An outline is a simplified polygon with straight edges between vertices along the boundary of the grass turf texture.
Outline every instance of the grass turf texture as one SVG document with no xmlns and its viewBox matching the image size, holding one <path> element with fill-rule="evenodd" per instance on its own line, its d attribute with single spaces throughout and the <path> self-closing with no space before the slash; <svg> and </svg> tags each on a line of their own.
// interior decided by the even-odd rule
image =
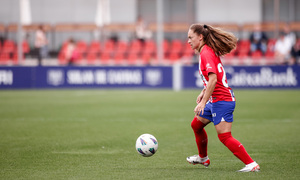
<svg viewBox="0 0 300 180">
<path fill-rule="evenodd" d="M 211 162 L 209 169 L 199 165 L 192 166 L 185 161 L 186 157 L 197 153 L 196 145 L 190 123 L 194 116 L 193 112 L 196 98 L 199 92 L 194 90 L 178 92 L 166 90 L 120 90 L 44 90 L 40 91 L 0 91 L 0 179 L 171 179 L 286 179 L 298 179 L 300 175 L 299 165 L 300 145 L 299 135 L 300 125 L 299 117 L 300 101 L 300 91 L 274 90 L 257 90 L 253 91 L 245 90 L 236 90 L 237 106 L 234 115 L 233 136 L 241 141 L 253 159 L 259 163 L 262 170 L 258 173 L 241 173 L 235 172 L 245 166 L 218 140 L 213 124 L 209 125 L 206 129 L 209 137 L 208 152 Z M 139 155 L 135 149 L 135 142 L 138 136 L 144 133 L 152 133 L 158 140 L 159 144 L 158 151 L 154 156 L 146 158 Z"/>
</svg>

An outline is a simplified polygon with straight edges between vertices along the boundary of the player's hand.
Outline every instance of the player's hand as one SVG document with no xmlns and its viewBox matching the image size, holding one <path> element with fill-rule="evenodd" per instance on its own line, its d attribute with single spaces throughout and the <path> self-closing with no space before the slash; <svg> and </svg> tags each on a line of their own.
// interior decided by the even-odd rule
<svg viewBox="0 0 300 180">
<path fill-rule="evenodd" d="M 204 94 L 203 93 L 199 93 L 201 94 L 197 97 L 196 102 L 198 105 L 200 103 L 202 99 Z"/>
<path fill-rule="evenodd" d="M 195 114 L 199 116 L 199 115 L 203 115 L 205 106 L 205 103 L 202 102 L 200 103 L 195 107 L 194 112 Z"/>
</svg>

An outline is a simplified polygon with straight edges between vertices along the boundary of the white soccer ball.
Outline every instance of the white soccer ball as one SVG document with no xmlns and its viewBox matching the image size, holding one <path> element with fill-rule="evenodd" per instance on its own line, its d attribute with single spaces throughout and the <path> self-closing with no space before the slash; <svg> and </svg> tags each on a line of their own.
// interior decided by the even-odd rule
<svg viewBox="0 0 300 180">
<path fill-rule="evenodd" d="M 136 145 L 136 149 L 139 154 L 145 157 L 149 157 L 155 154 L 158 148 L 158 142 L 156 138 L 153 135 L 149 134 L 143 134 L 137 138 Z"/>
</svg>

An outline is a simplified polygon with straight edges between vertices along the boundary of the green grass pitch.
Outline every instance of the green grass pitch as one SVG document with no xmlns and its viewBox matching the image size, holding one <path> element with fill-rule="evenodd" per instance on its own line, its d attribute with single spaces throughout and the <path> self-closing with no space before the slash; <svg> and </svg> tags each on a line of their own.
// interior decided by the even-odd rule
<svg viewBox="0 0 300 180">
<path fill-rule="evenodd" d="M 24 90 L 16 91 L 0 91 L 0 179 L 99 179 L 110 180 L 119 179 L 123 180 L 142 179 L 157 179 L 162 180 L 189 179 L 300 179 L 300 121 L 299 117 L 300 109 L 300 90 L 236 90 L 237 104 L 235 112 L 232 133 L 235 138 L 241 141 L 253 159 L 261 165 L 261 172 L 255 173 L 241 173 L 235 172 L 244 166 L 218 139 L 213 123 L 206 128 L 209 140 L 208 149 L 208 154 L 211 160 L 210 168 L 198 165 L 192 166 L 185 161 L 186 157 L 197 153 L 196 145 L 190 123 L 194 115 L 195 100 L 200 90 L 189 90 L 178 92 L 167 90 Z M 151 157 L 142 157 L 135 151 L 135 144 L 137 137 L 144 133 L 151 133 L 157 138 L 159 145 L 157 153 Z"/>
</svg>

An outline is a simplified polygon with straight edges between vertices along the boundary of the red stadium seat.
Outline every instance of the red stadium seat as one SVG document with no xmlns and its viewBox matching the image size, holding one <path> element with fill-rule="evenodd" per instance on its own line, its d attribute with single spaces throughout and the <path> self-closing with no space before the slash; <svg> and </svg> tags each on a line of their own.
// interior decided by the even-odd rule
<svg viewBox="0 0 300 180">
<path fill-rule="evenodd" d="M 123 41 L 119 41 L 116 43 L 116 47 L 115 51 L 118 53 L 124 53 L 128 50 L 128 46 L 127 42 Z"/>
<path fill-rule="evenodd" d="M 100 55 L 100 62 L 102 65 L 106 65 L 110 64 L 111 58 L 111 53 L 107 52 L 102 52 Z"/>
<path fill-rule="evenodd" d="M 250 48 L 251 43 L 250 40 L 244 39 L 242 41 L 241 39 L 238 43 L 239 46 L 242 47 L 246 47 Z"/>
<path fill-rule="evenodd" d="M 148 41 L 145 41 L 143 52 L 144 53 L 148 54 L 152 54 L 156 52 L 156 46 L 155 42 L 151 40 L 146 40 Z"/>
<path fill-rule="evenodd" d="M 232 50 L 232 51 L 224 56 L 223 63 L 225 65 L 233 65 L 234 63 L 235 56 L 236 54 L 236 50 Z"/>
<path fill-rule="evenodd" d="M 5 64 L 9 64 L 10 60 L 11 62 L 10 54 L 5 52 L 2 52 L 0 55 L 0 64 L 5 65 Z"/>
<path fill-rule="evenodd" d="M 248 55 L 250 50 L 249 48 L 245 47 L 239 47 L 238 51 L 238 55 L 245 56 L 243 55 Z"/>
<path fill-rule="evenodd" d="M 129 53 L 127 59 L 127 64 L 130 65 L 137 65 L 138 64 L 138 60 L 139 58 L 137 54 L 138 53 Z"/>
<path fill-rule="evenodd" d="M 114 59 L 113 57 L 114 62 L 113 60 L 114 65 L 119 65 L 123 64 L 125 59 L 124 54 L 125 53 L 119 52 L 118 52 L 114 54 Z"/>
<path fill-rule="evenodd" d="M 115 50 L 115 42 L 112 40 L 106 40 L 108 41 L 104 42 L 103 47 L 101 50 L 101 53 L 109 53 L 110 54 L 114 52 Z"/>
<path fill-rule="evenodd" d="M 85 54 L 87 51 L 87 46 L 86 42 L 82 41 L 78 41 L 76 44 L 76 50 L 77 50 L 79 54 Z"/>
<path fill-rule="evenodd" d="M 235 57 L 236 51 L 237 50 L 232 50 L 232 51 L 224 56 L 226 59 L 231 59 Z"/>
<path fill-rule="evenodd" d="M 88 52 L 89 53 L 100 53 L 101 49 L 101 45 L 100 42 L 96 41 L 92 41 L 89 47 Z"/>
<path fill-rule="evenodd" d="M 179 52 L 171 52 L 167 58 L 168 59 L 168 63 L 173 64 L 176 62 L 178 62 L 180 59 Z"/>
<path fill-rule="evenodd" d="M 251 57 L 255 59 L 258 59 L 262 58 L 262 52 L 260 51 L 256 51 L 251 53 Z"/>
<path fill-rule="evenodd" d="M 87 54 L 86 58 L 86 62 L 88 65 L 95 64 L 96 63 L 98 58 L 99 58 L 97 53 L 95 53 L 91 52 Z"/>
<path fill-rule="evenodd" d="M 257 65 L 262 64 L 262 56 L 263 58 L 262 53 L 261 51 L 254 51 L 256 52 L 252 52 L 251 55 L 251 64 L 253 65 Z"/>
<path fill-rule="evenodd" d="M 171 46 L 170 49 L 171 47 L 170 51 L 173 53 L 181 53 L 183 48 L 183 45 L 181 41 L 177 39 L 176 39 L 171 42 Z"/>
<path fill-rule="evenodd" d="M 195 52 L 187 42 L 184 42 L 183 47 L 182 54 L 183 52 L 183 57 L 188 58 L 192 58 L 195 53 Z"/>
<path fill-rule="evenodd" d="M 2 48 L 2 52 L 7 53 L 13 53 L 16 49 L 15 43 L 14 42 L 10 40 L 6 40 L 6 42 L 5 40 Z"/>
<path fill-rule="evenodd" d="M 141 64 L 146 65 L 152 64 L 151 63 L 152 58 L 153 60 L 153 53 L 149 53 L 145 52 L 143 54 L 142 52 L 141 59 Z"/>
<path fill-rule="evenodd" d="M 248 52 L 244 51 L 241 52 L 240 51 L 237 57 L 238 63 L 237 61 L 238 65 L 244 65 L 246 61 L 245 61 L 248 57 Z"/>
<path fill-rule="evenodd" d="M 78 55 L 75 61 L 76 64 L 80 64 L 84 62 L 83 61 L 85 57 L 84 53 L 78 53 Z"/>
<path fill-rule="evenodd" d="M 248 55 L 248 54 L 250 51 L 250 44 L 251 44 L 249 40 L 240 40 L 237 45 L 237 49 L 236 50 L 240 57 L 244 57 L 244 56 Z"/>
<path fill-rule="evenodd" d="M 137 53 L 137 54 L 141 53 L 142 49 L 142 45 L 140 41 L 138 40 L 133 40 L 130 45 L 129 49 L 129 53 Z"/>
<path fill-rule="evenodd" d="M 30 47 L 27 41 L 23 41 L 22 44 L 22 49 L 23 53 L 29 53 L 30 49 Z"/>
</svg>

